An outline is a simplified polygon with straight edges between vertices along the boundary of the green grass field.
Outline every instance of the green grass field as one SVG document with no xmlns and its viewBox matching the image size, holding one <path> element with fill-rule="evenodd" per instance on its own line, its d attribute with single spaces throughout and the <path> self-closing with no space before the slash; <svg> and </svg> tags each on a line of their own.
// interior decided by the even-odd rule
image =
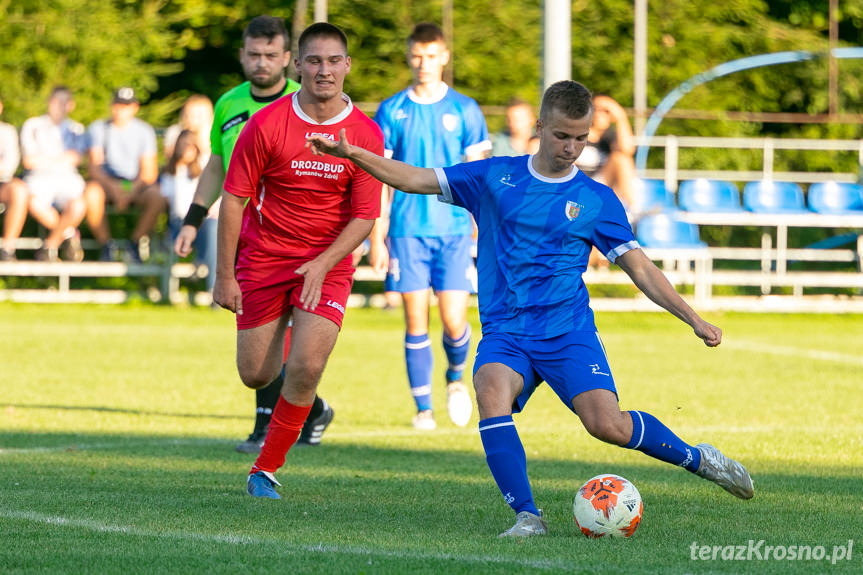
<svg viewBox="0 0 863 575">
<path fill-rule="evenodd" d="M 351 309 L 320 389 L 337 412 L 320 448 L 295 449 L 278 475 L 284 486 L 281 501 L 259 501 L 244 495 L 245 476 L 253 458 L 233 452 L 233 446 L 251 430 L 254 399 L 235 376 L 233 319 L 229 312 L 144 306 L 38 306 L 1 304 L 0 319 L 0 573 L 647 573 L 863 573 L 863 541 L 854 541 L 850 558 L 831 563 L 834 548 L 863 535 L 863 420 L 860 409 L 863 386 L 863 316 L 715 314 L 707 318 L 725 329 L 725 342 L 717 349 L 708 349 L 671 315 L 597 313 L 624 409 L 643 409 L 660 418 L 688 442 L 710 441 L 748 466 L 757 488 L 754 500 L 742 502 L 687 472 L 590 438 L 548 388 L 541 388 L 516 421 L 526 449 L 535 498 L 549 520 L 551 535 L 525 541 L 497 540 L 496 535 L 514 521 L 486 467 L 474 416 L 467 428 L 455 428 L 446 418 L 443 384 L 435 390 L 439 427 L 435 433 L 415 432 L 409 423 L 414 410 L 404 377 L 401 317 L 395 312 Z M 642 526 L 629 540 L 589 540 L 579 535 L 571 516 L 572 497 L 582 481 L 605 471 L 622 475 L 637 484 L 646 505 Z M 750 560 L 691 559 L 704 546 L 748 546 L 751 539 L 757 547 Z M 795 561 L 764 557 L 767 547 L 803 546 L 824 547 L 826 558 Z M 442 352 L 437 348 L 437 365 L 442 376 Z"/>
</svg>

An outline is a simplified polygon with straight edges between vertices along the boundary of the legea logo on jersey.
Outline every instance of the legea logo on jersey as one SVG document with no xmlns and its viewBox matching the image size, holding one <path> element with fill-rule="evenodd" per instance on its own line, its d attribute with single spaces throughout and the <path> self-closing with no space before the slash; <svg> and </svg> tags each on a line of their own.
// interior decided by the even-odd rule
<svg viewBox="0 0 863 575">
<path fill-rule="evenodd" d="M 338 310 L 343 316 L 345 312 L 345 308 L 341 304 L 337 302 L 332 300 L 327 300 L 326 305 L 333 308 L 337 310 Z"/>
<path fill-rule="evenodd" d="M 400 121 L 401 120 L 406 119 L 409 117 L 407 113 L 402 109 L 399 109 L 394 115 L 393 119 L 396 121 Z"/>
<path fill-rule="evenodd" d="M 565 214 L 568 220 L 572 221 L 579 216 L 580 211 L 584 206 L 576 202 L 572 201 L 567 201 L 565 208 Z"/>
<path fill-rule="evenodd" d="M 458 124 L 458 117 L 455 115 L 446 113 L 442 117 L 442 123 L 444 127 L 447 131 L 451 132 L 455 130 Z"/>
<path fill-rule="evenodd" d="M 304 135 L 306 140 L 314 136 L 319 136 L 328 140 L 335 141 L 335 136 L 331 134 L 327 133 L 313 132 L 308 132 Z"/>
</svg>

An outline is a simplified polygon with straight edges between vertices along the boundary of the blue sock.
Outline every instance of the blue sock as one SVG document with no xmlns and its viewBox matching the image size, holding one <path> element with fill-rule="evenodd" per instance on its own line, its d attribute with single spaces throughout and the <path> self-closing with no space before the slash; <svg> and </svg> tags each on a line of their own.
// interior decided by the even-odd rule
<svg viewBox="0 0 863 575">
<path fill-rule="evenodd" d="M 479 430 L 489 468 L 505 500 L 516 512 L 527 511 L 537 515 L 539 514 L 534 502 L 526 470 L 526 456 L 511 415 L 485 419 L 479 422 Z"/>
<path fill-rule="evenodd" d="M 629 443 L 623 447 L 637 450 L 662 461 L 683 467 L 694 473 L 700 465 L 701 455 L 699 450 L 695 447 L 685 443 L 655 417 L 647 413 L 639 411 L 629 411 L 633 424 L 633 435 Z"/>
<path fill-rule="evenodd" d="M 405 334 L 405 355 L 408 377 L 412 395 L 416 403 L 418 411 L 432 409 L 432 400 L 431 396 L 432 386 L 432 380 L 433 358 L 430 340 L 427 333 L 419 335 Z"/>
<path fill-rule="evenodd" d="M 444 332 L 443 339 L 443 345 L 449 364 L 446 374 L 447 383 L 462 380 L 466 360 L 470 347 L 471 329 L 469 324 L 467 324 L 463 335 L 456 339 L 451 339 Z"/>
</svg>

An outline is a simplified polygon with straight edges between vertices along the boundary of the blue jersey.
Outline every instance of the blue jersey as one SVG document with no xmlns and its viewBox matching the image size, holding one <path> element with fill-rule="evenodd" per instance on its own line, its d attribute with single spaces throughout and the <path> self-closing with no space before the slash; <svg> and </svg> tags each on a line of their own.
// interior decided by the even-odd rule
<svg viewBox="0 0 863 575">
<path fill-rule="evenodd" d="M 613 262 L 617 256 L 638 247 L 621 202 L 610 188 L 596 182 L 574 167 L 568 177 L 551 179 L 538 174 L 531 165 L 531 156 L 497 157 L 435 170 L 442 190 L 442 201 L 467 208 L 478 222 L 477 260 L 479 309 L 484 333 L 505 333 L 523 337 L 551 338 L 573 331 L 596 331 L 586 287 L 581 277 L 587 266 L 591 247 L 595 246 Z"/>
<path fill-rule="evenodd" d="M 485 120 L 476 101 L 442 84 L 441 95 L 431 99 L 420 99 L 409 87 L 382 102 L 374 118 L 383 131 L 386 151 L 393 158 L 418 167 L 451 166 L 463 161 L 466 155 L 489 150 L 491 145 Z M 472 223 L 466 211 L 439 202 L 433 197 L 395 191 L 390 212 L 389 237 L 435 237 L 472 234 Z"/>
</svg>

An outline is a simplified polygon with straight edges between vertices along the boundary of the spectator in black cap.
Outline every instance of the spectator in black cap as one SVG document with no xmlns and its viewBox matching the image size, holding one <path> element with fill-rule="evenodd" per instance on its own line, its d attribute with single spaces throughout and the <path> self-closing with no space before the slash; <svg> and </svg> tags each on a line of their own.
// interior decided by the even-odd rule
<svg viewBox="0 0 863 575">
<path fill-rule="evenodd" d="M 100 185 L 88 196 L 88 221 L 94 236 L 103 245 L 102 260 L 115 260 L 117 253 L 105 216 L 105 203 L 112 204 L 117 212 L 125 212 L 131 205 L 141 209 L 141 214 L 130 237 L 130 246 L 127 252 L 127 259 L 133 263 L 140 263 L 142 252 L 149 243 L 149 234 L 155 225 L 159 215 L 167 205 L 159 191 L 157 182 L 158 168 L 156 137 L 153 127 L 136 117 L 140 104 L 133 87 L 123 86 L 114 91 L 110 118 L 94 122 L 89 128 L 90 142 L 90 175 Z"/>
</svg>

